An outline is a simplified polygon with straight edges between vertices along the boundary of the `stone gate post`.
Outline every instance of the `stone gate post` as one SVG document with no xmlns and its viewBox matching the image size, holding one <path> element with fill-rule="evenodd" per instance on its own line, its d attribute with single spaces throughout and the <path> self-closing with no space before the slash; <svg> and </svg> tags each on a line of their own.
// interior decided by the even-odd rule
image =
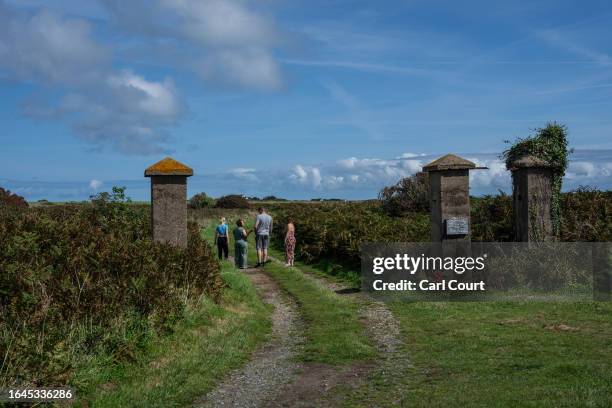
<svg viewBox="0 0 612 408">
<path fill-rule="evenodd" d="M 424 172 L 428 172 L 429 180 L 431 223 L 431 241 L 435 242 L 465 240 L 470 241 L 470 210 L 469 187 L 469 170 L 477 168 L 475 163 L 452 154 L 448 154 L 422 167 Z"/>
<path fill-rule="evenodd" d="M 151 218 L 153 241 L 166 242 L 174 246 L 187 247 L 187 177 L 193 176 L 193 170 L 187 166 L 167 156 L 162 160 L 152 165 L 146 169 L 144 175 L 151 178 Z"/>
<path fill-rule="evenodd" d="M 515 239 L 520 242 L 539 241 L 549 241 L 554 237 L 551 213 L 553 174 L 550 164 L 545 161 L 533 156 L 525 156 L 513 162 L 509 168 L 512 172 L 513 190 L 513 206 L 515 233 Z"/>
</svg>

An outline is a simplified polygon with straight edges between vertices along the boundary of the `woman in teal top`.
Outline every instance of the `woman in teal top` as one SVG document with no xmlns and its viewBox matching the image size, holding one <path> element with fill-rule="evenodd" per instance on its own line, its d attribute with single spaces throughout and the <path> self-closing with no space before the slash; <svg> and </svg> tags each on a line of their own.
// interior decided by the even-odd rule
<svg viewBox="0 0 612 408">
<path fill-rule="evenodd" d="M 229 251 L 229 238 L 228 231 L 229 229 L 224 216 L 220 221 L 215 230 L 215 242 L 217 246 L 218 250 L 218 254 L 219 260 L 223 258 L 228 259 Z"/>
<path fill-rule="evenodd" d="M 237 222 L 237 227 L 233 231 L 233 235 L 235 243 L 235 264 L 237 268 L 243 269 L 247 268 L 247 264 L 248 244 L 247 239 L 250 232 L 244 228 L 244 222 L 241 218 Z"/>
</svg>

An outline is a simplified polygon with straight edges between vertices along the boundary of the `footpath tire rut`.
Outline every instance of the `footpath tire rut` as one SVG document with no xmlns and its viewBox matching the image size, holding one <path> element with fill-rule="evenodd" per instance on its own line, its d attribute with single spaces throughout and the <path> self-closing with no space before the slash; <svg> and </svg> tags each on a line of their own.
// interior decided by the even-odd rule
<svg viewBox="0 0 612 408">
<path fill-rule="evenodd" d="M 271 401 L 275 400 L 283 385 L 292 379 L 301 368 L 299 363 L 294 361 L 303 343 L 302 335 L 303 331 L 300 323 L 296 303 L 282 293 L 276 282 L 267 275 L 260 269 L 251 268 L 244 270 L 264 301 L 273 306 L 271 340 L 254 353 L 250 361 L 243 367 L 232 372 L 227 379 L 193 406 L 200 407 L 239 407 L 243 408 L 269 406 Z"/>
<path fill-rule="evenodd" d="M 359 316 L 379 355 L 375 364 L 366 364 L 350 368 L 331 376 L 331 380 L 326 388 L 326 395 L 316 403 L 300 405 L 298 399 L 292 406 L 341 406 L 347 389 L 354 388 L 364 384 L 373 376 L 383 376 L 391 381 L 403 375 L 412 365 L 408 354 L 402 346 L 404 345 L 401 339 L 399 323 L 385 304 L 360 291 L 356 291 L 344 284 L 332 281 L 305 271 L 302 271 L 306 277 L 312 280 L 321 286 L 342 296 L 350 297 L 359 304 Z M 335 392 L 336 385 L 344 387 L 343 392 Z M 279 259 L 271 258 L 275 262 L 281 263 Z"/>
<path fill-rule="evenodd" d="M 372 374 L 383 373 L 390 375 L 401 372 L 411 364 L 406 355 L 400 350 L 402 343 L 400 339 L 399 324 L 385 305 L 360 292 L 338 295 L 352 297 L 359 305 L 360 319 L 379 353 L 379 358 L 374 362 L 362 363 L 338 367 L 317 363 L 300 363 L 296 361 L 304 341 L 304 329 L 300 319 L 297 304 L 279 288 L 278 284 L 261 269 L 252 268 L 244 270 L 265 302 L 275 307 L 272 317 L 272 339 L 255 353 L 245 366 L 231 373 L 228 378 L 193 406 L 202 407 L 333 407 L 341 405 L 347 394 L 335 391 L 341 387 L 345 392 L 365 384 Z M 305 276 L 327 289 L 337 293 L 347 289 L 344 285 L 304 272 Z M 272 262 L 280 262 L 273 258 Z"/>
</svg>

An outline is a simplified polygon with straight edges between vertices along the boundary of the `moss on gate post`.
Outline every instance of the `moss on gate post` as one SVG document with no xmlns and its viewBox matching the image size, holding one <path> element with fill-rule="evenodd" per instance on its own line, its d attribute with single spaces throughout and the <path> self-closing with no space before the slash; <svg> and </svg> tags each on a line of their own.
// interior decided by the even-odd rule
<svg viewBox="0 0 612 408">
<path fill-rule="evenodd" d="M 552 194 L 550 202 L 550 209 L 553 233 L 557 237 L 561 229 L 562 216 L 561 211 L 561 195 L 562 179 L 568 166 L 568 157 L 571 152 L 568 148 L 567 135 L 567 130 L 566 126 L 553 122 L 549 122 L 545 127 L 536 129 L 535 135 L 522 139 L 520 138 L 508 149 L 503 152 L 502 157 L 505 161 L 507 168 L 512 170 L 514 163 L 525 157 L 530 156 L 546 162 L 552 173 Z"/>
</svg>

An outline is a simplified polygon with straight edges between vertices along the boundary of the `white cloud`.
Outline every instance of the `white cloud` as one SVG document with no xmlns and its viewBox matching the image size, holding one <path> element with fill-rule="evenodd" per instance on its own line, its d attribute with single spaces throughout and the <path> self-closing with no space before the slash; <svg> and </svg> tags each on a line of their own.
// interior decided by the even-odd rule
<svg viewBox="0 0 612 408">
<path fill-rule="evenodd" d="M 504 162 L 497 158 L 484 158 L 472 157 L 467 159 L 473 162 L 480 167 L 488 167 L 488 169 L 474 170 L 470 171 L 470 183 L 473 188 L 485 188 L 504 189 L 511 185 L 511 173 L 507 170 Z"/>
<path fill-rule="evenodd" d="M 241 47 L 245 44 L 265 46 L 275 42 L 275 34 L 272 23 L 254 12 L 246 8 L 245 3 L 241 1 L 227 0 L 160 0 L 160 6 L 176 13 L 181 19 L 182 25 L 178 28 L 189 38 L 204 45 Z"/>
<path fill-rule="evenodd" d="M 263 89 L 277 89 L 281 87 L 283 82 L 281 73 L 278 65 L 270 53 L 262 49 L 256 48 L 244 49 L 236 49 L 226 50 L 214 53 L 203 59 L 199 67 L 198 72 L 204 79 L 217 81 L 225 84 L 242 86 L 250 88 Z"/>
<path fill-rule="evenodd" d="M 41 83 L 72 83 L 90 79 L 98 74 L 100 69 L 110 62 L 110 51 L 92 38 L 90 24 L 83 19 L 63 18 L 47 11 L 42 11 L 32 15 L 22 14 L 0 3 L 0 68 L 5 68 L 13 78 Z"/>
<path fill-rule="evenodd" d="M 92 179 L 89 183 L 89 188 L 94 191 L 96 191 L 103 185 L 102 181 L 94 179 Z"/>
<path fill-rule="evenodd" d="M 275 48 L 280 46 L 283 36 L 278 31 L 273 21 L 251 7 L 255 2 L 235 0 L 158 0 L 146 2 L 142 0 L 126 2 L 122 0 L 103 0 L 112 17 L 116 21 L 128 32 L 137 32 L 150 38 L 161 44 L 169 44 L 176 50 L 183 50 L 188 66 L 206 81 L 237 87 L 269 90 L 277 89 L 283 85 L 282 72 L 273 52 Z M 167 59 L 166 64 L 177 66 L 177 61 Z M 180 62 L 179 68 L 184 68 L 184 62 Z"/>
<path fill-rule="evenodd" d="M 236 178 L 250 181 L 254 182 L 258 181 L 258 177 L 256 174 L 256 170 L 253 168 L 233 168 L 235 169 L 231 169 L 228 173 Z"/>
<path fill-rule="evenodd" d="M 132 93 L 135 98 L 133 108 L 145 114 L 170 118 L 173 121 L 182 109 L 177 97 L 173 82 L 169 78 L 162 82 L 148 81 L 142 77 L 134 74 L 128 71 L 124 71 L 118 75 L 111 75 L 108 80 L 108 84 L 118 96 L 121 94 Z"/>
<path fill-rule="evenodd" d="M 168 129 L 176 124 L 186 109 L 181 101 L 172 80 L 152 81 L 129 71 L 115 71 L 112 67 L 111 51 L 95 40 L 90 24 L 83 19 L 62 17 L 45 10 L 40 10 L 30 14 L 20 12 L 7 6 L 0 0 L 0 70 L 4 70 L 11 79 L 46 86 L 37 98 L 22 103 L 26 115 L 64 120 L 73 130 L 78 137 L 99 149 L 109 147 L 122 153 L 135 154 L 151 154 L 166 151 L 163 145 L 169 138 Z M 44 100 L 47 91 L 50 99 Z"/>
</svg>

